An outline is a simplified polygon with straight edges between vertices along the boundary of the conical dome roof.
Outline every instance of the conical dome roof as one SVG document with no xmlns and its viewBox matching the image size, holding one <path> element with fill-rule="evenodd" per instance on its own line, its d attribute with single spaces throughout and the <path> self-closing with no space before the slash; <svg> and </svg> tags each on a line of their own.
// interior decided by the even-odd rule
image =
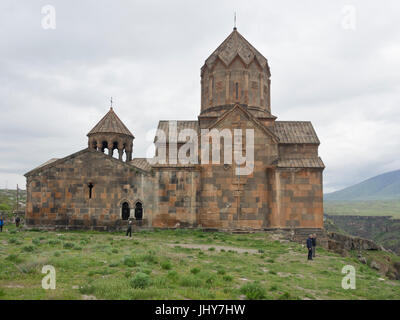
<svg viewBox="0 0 400 320">
<path fill-rule="evenodd" d="M 112 107 L 111 107 L 109 111 L 93 128 L 87 135 L 88 136 L 97 133 L 112 133 L 123 134 L 131 137 L 135 137 L 133 135 L 119 118 L 115 113 Z"/>
<path fill-rule="evenodd" d="M 222 60 L 226 64 L 224 65 L 229 65 L 238 54 L 246 64 L 250 64 L 253 60 L 253 59 L 257 59 L 258 63 L 264 68 L 265 66 L 269 70 L 267 59 L 256 49 L 238 32 L 235 27 L 232 32 L 212 54 L 206 59 L 205 64 L 210 70 L 218 58 Z"/>
</svg>

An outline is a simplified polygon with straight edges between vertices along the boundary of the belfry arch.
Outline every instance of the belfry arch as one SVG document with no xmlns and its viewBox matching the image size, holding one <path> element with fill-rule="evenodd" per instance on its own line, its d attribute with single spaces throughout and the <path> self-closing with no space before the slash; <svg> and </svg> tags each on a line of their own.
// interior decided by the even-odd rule
<svg viewBox="0 0 400 320">
<path fill-rule="evenodd" d="M 115 113 L 112 106 L 109 111 L 96 125 L 87 135 L 88 137 L 88 147 L 97 151 L 103 152 L 104 153 L 107 148 L 109 156 L 113 156 L 115 150 L 117 150 L 119 160 L 123 161 L 124 157 L 126 162 L 132 161 L 132 153 L 134 136 L 127 128 Z"/>
</svg>

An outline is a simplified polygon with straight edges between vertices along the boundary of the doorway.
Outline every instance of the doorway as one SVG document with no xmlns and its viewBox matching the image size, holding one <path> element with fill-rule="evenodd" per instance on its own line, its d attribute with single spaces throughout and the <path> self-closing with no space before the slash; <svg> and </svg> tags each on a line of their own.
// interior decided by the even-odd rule
<svg viewBox="0 0 400 320">
<path fill-rule="evenodd" d="M 128 203 L 126 202 L 125 201 L 122 205 L 122 220 L 128 220 L 130 216 L 130 208 Z"/>
<path fill-rule="evenodd" d="M 135 206 L 135 219 L 138 220 L 142 220 L 143 214 L 143 207 L 141 202 L 137 202 Z"/>
</svg>

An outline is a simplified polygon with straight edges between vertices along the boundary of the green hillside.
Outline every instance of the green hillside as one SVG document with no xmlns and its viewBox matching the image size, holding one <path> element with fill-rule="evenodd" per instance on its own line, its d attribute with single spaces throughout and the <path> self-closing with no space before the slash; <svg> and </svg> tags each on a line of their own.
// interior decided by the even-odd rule
<svg viewBox="0 0 400 320">
<path fill-rule="evenodd" d="M 316 260 L 306 261 L 306 249 L 299 244 L 279 239 L 268 233 L 236 234 L 190 230 L 159 230 L 134 233 L 132 238 L 125 238 L 122 233 L 78 232 L 39 232 L 27 231 L 15 232 L 15 227 L 9 225 L 6 231 L 0 234 L 0 299 L 211 299 L 305 299 L 400 299 L 400 281 L 389 279 L 359 260 L 355 251 L 346 257 L 318 248 Z M 43 265 L 55 266 L 56 274 L 56 290 L 44 290 L 41 286 L 44 275 L 40 272 Z M 356 289 L 342 289 L 342 268 L 347 265 L 353 265 L 356 271 Z M 387 261 L 400 262 L 400 257 L 380 251 L 359 252 L 368 260 Z"/>
<path fill-rule="evenodd" d="M 0 189 L 0 212 L 3 213 L 10 213 L 17 208 L 17 190 L 5 189 Z M 23 210 L 24 207 L 25 209 L 26 195 L 26 191 L 24 190 L 19 190 L 19 210 Z"/>
<path fill-rule="evenodd" d="M 378 200 L 400 200 L 400 170 L 389 172 L 374 177 L 357 184 L 335 192 L 326 194 L 324 196 L 324 201 L 355 201 Z"/>
<path fill-rule="evenodd" d="M 328 201 L 330 200 L 324 202 L 324 213 L 331 215 L 346 215 L 369 216 L 391 216 L 394 218 L 400 219 L 400 199 L 396 200 L 377 200 L 355 201 Z"/>
</svg>

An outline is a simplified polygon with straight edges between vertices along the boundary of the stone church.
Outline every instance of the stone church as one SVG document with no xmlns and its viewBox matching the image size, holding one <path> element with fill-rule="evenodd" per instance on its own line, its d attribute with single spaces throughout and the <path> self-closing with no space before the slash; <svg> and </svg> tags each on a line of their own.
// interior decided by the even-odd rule
<svg viewBox="0 0 400 320">
<path fill-rule="evenodd" d="M 165 132 L 166 140 L 161 143 L 155 138 L 155 157 L 162 152 L 169 154 L 172 145 L 178 150 L 189 141 L 170 134 L 172 125 L 177 132 L 188 129 L 198 133 L 199 140 L 203 129 L 253 130 L 253 170 L 248 175 L 237 175 L 236 164 L 206 162 L 185 163 L 166 161 L 158 163 L 145 158 L 134 158 L 133 141 L 135 137 L 111 107 L 108 112 L 88 134 L 88 148 L 60 159 L 52 159 L 25 174 L 27 181 L 26 223 L 28 227 L 106 230 L 116 230 L 124 227 L 130 219 L 137 228 L 198 228 L 222 230 L 315 229 L 323 228 L 323 205 L 322 176 L 324 165 L 318 154 L 319 140 L 311 123 L 307 121 L 277 121 L 271 110 L 271 74 L 267 59 L 259 52 L 235 29 L 206 60 L 201 69 L 201 108 L 197 120 L 181 121 L 159 121 L 158 131 Z"/>
</svg>

